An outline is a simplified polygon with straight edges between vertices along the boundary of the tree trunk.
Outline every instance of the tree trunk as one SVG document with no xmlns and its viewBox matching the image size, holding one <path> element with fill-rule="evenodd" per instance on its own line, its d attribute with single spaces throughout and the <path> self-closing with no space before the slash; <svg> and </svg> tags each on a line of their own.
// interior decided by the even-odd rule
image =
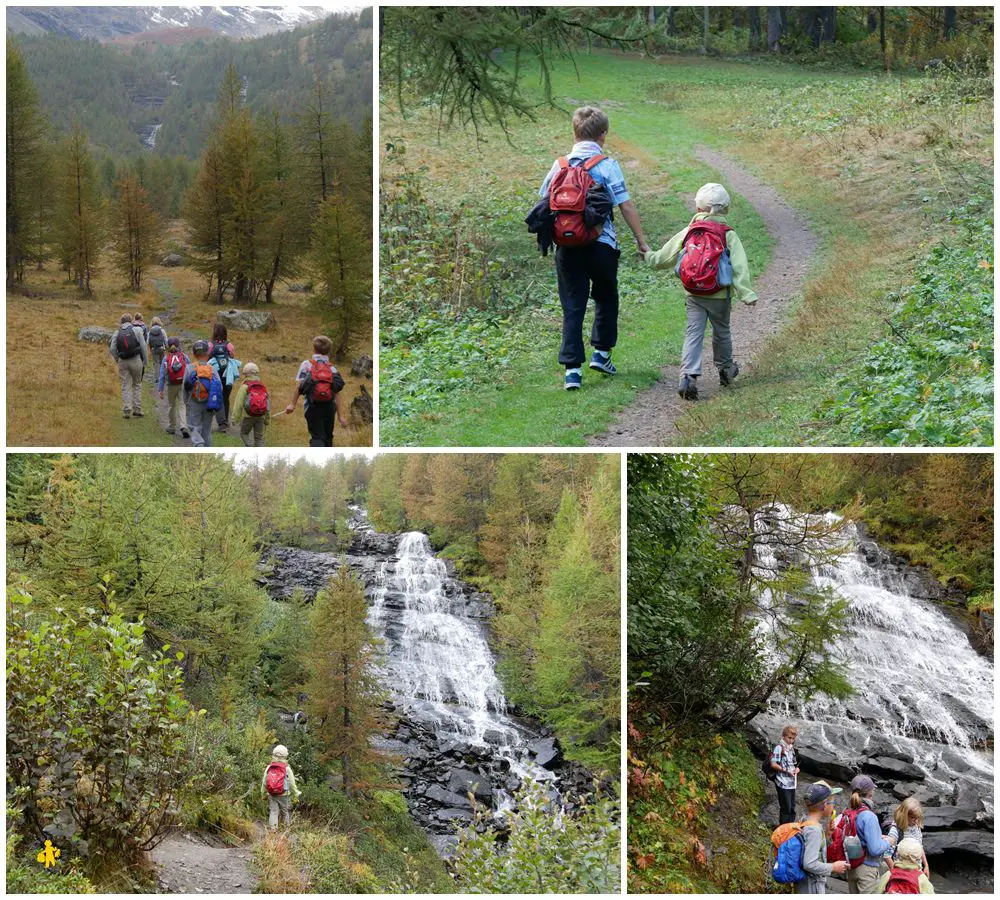
<svg viewBox="0 0 1000 900">
<path fill-rule="evenodd" d="M 821 13 L 819 7 L 806 6 L 808 7 L 801 7 L 799 13 L 799 27 L 803 37 L 809 38 L 808 39 L 815 50 L 819 47 L 821 38 Z"/>
<path fill-rule="evenodd" d="M 878 29 L 878 16 L 876 10 L 873 8 L 869 8 L 867 14 L 867 31 L 869 35 L 874 34 Z"/>
<path fill-rule="evenodd" d="M 780 44 L 782 33 L 782 20 L 780 7 L 767 7 L 767 49 L 771 52 L 780 52 Z"/>
<path fill-rule="evenodd" d="M 825 43 L 830 43 L 835 42 L 836 38 L 837 24 L 837 6 L 831 7 L 822 7 L 821 22 L 822 26 L 821 35 L 821 41 Z"/>
<path fill-rule="evenodd" d="M 761 36 L 761 24 L 759 11 L 759 7 L 749 7 L 749 49 L 754 51 L 759 49 Z"/>
<path fill-rule="evenodd" d="M 943 31 L 945 39 L 949 39 L 955 36 L 957 29 L 957 7 L 953 6 L 946 6 L 944 9 L 944 18 Z"/>
<path fill-rule="evenodd" d="M 676 6 L 668 7 L 667 18 L 667 28 L 666 32 L 668 36 L 674 36 L 676 33 Z"/>
<path fill-rule="evenodd" d="M 708 53 L 709 33 L 709 7 L 705 6 L 703 9 L 703 45 L 701 51 L 703 55 Z"/>
<path fill-rule="evenodd" d="M 884 71 L 889 72 L 889 64 L 887 52 L 885 25 L 885 7 L 879 7 L 879 31 L 881 54 L 882 52 Z"/>
<path fill-rule="evenodd" d="M 655 26 L 656 16 L 656 8 L 650 5 L 647 9 L 647 23 L 649 27 Z"/>
</svg>

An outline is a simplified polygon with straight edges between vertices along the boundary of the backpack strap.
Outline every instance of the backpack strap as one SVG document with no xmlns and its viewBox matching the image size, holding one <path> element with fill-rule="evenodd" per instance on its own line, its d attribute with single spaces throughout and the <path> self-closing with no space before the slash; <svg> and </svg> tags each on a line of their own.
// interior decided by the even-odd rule
<svg viewBox="0 0 1000 900">
<path fill-rule="evenodd" d="M 609 157 L 600 154 L 589 158 L 584 162 L 582 167 L 586 171 L 588 171 Z"/>
<path fill-rule="evenodd" d="M 567 168 L 569 165 L 568 159 L 565 157 L 560 157 L 556 161 L 560 169 Z"/>
</svg>

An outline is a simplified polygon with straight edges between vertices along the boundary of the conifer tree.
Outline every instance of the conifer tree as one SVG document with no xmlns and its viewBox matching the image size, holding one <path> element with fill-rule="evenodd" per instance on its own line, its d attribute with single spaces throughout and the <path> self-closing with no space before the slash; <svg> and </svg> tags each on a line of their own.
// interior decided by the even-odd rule
<svg viewBox="0 0 1000 900">
<path fill-rule="evenodd" d="M 116 267 L 126 278 L 130 290 L 138 292 L 141 288 L 144 270 L 156 258 L 162 233 L 162 222 L 150 205 L 147 193 L 135 173 L 126 172 L 116 185 L 117 195 L 113 209 L 112 234 Z"/>
<path fill-rule="evenodd" d="M 224 118 L 220 131 L 222 150 L 222 175 L 228 197 L 228 215 L 224 221 L 224 241 L 223 264 L 227 280 L 233 284 L 235 304 L 254 303 L 270 269 L 269 261 L 263 247 L 265 206 L 265 192 L 261 181 L 258 139 L 249 112 L 245 109 L 239 109 Z"/>
<path fill-rule="evenodd" d="M 334 124 L 330 108 L 330 90 L 321 76 L 317 75 L 309 98 L 298 114 L 298 126 L 300 154 L 307 181 L 312 192 L 314 204 L 325 202 L 333 193 L 332 183 L 334 174 L 334 151 L 335 143 Z"/>
<path fill-rule="evenodd" d="M 41 224 L 38 200 L 47 194 L 44 167 L 44 120 L 39 106 L 37 93 L 29 77 L 22 52 L 16 43 L 8 39 L 6 67 L 6 283 L 8 287 L 23 282 L 25 266 L 32 258 L 32 249 L 38 247 L 37 238 Z"/>
<path fill-rule="evenodd" d="M 376 669 L 376 643 L 366 622 L 367 609 L 363 585 L 343 562 L 337 573 L 315 599 L 310 623 L 311 639 L 307 655 L 309 676 L 306 686 L 307 704 L 313 734 L 323 747 L 321 758 L 340 761 L 345 793 L 352 794 L 363 791 L 374 783 L 380 760 L 370 745 L 370 738 L 378 729 L 377 713 L 382 699 Z"/>
<path fill-rule="evenodd" d="M 208 295 L 211 295 L 214 281 L 216 303 L 222 304 L 224 292 L 228 285 L 224 261 L 227 245 L 225 240 L 226 224 L 229 217 L 231 204 L 223 173 L 223 153 L 218 137 L 213 137 L 209 142 L 201 161 L 201 166 L 194 183 L 184 197 L 182 215 L 189 229 L 191 250 L 191 267 L 208 278 Z"/>
<path fill-rule="evenodd" d="M 407 527 L 408 522 L 400 494 L 400 484 L 407 457 L 400 454 L 384 454 L 375 457 L 368 493 L 368 510 L 371 522 L 376 529 L 385 532 L 398 532 Z"/>
<path fill-rule="evenodd" d="M 87 145 L 87 137 L 78 124 L 74 124 L 72 131 L 63 148 L 61 197 L 59 223 L 62 255 L 70 275 L 82 292 L 89 297 L 92 293 L 91 280 L 98 267 L 98 254 L 103 238 L 103 206 L 98 192 L 96 167 Z"/>
</svg>

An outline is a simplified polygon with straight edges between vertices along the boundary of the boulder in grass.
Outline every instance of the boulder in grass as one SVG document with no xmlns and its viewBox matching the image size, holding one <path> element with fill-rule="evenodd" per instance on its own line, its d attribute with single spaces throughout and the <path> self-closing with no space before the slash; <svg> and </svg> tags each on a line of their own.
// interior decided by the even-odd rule
<svg viewBox="0 0 1000 900">
<path fill-rule="evenodd" d="M 369 379 L 373 378 L 373 359 L 369 356 L 364 354 L 353 361 L 350 372 L 355 376 L 362 376 Z"/>
<path fill-rule="evenodd" d="M 78 334 L 78 340 L 95 343 L 109 344 L 112 337 L 117 329 L 113 329 L 100 326 L 86 326 L 81 328 Z"/>
<path fill-rule="evenodd" d="M 222 311 L 217 314 L 217 321 L 223 323 L 228 328 L 240 331 L 257 331 L 266 330 L 274 326 L 276 322 L 273 314 L 269 311 L 247 310 L 231 309 L 226 311 Z"/>
<path fill-rule="evenodd" d="M 177 253 L 168 253 L 161 261 L 161 265 L 168 267 L 177 267 L 183 265 L 183 259 L 181 255 Z"/>
<path fill-rule="evenodd" d="M 303 283 L 294 283 L 287 286 L 290 293 L 312 293 L 312 285 Z"/>
</svg>

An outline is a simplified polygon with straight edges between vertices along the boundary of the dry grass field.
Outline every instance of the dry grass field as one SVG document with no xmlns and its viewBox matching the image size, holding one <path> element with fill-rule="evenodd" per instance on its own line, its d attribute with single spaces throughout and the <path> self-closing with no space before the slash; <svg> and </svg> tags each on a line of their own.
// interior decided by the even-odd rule
<svg viewBox="0 0 1000 900">
<path fill-rule="evenodd" d="M 144 385 L 144 419 L 123 421 L 120 410 L 120 390 L 117 368 L 105 345 L 77 340 L 83 326 L 115 327 L 122 313 L 141 311 L 147 324 L 157 315 L 164 317 L 167 332 L 209 339 L 219 306 L 205 300 L 205 281 L 192 270 L 180 267 L 152 266 L 138 295 L 124 289 L 120 275 L 106 270 L 97 274 L 92 298 L 82 298 L 52 261 L 42 271 L 31 270 L 26 276 L 25 293 L 7 295 L 7 446 L 170 446 L 174 440 L 162 430 L 153 412 L 155 393 L 150 380 Z M 230 331 L 229 336 L 242 363 L 257 362 L 277 413 L 287 404 L 300 360 L 310 357 L 312 337 L 327 330 L 310 294 L 289 292 L 285 286 L 275 290 L 275 302 L 267 307 L 274 314 L 276 326 L 261 332 Z M 308 435 L 300 401 L 295 414 L 273 417 L 265 441 L 271 447 L 308 445 Z M 341 396 L 346 410 L 363 385 L 372 394 L 372 380 L 350 376 L 350 360 L 372 352 L 371 330 L 355 338 L 345 360 L 337 365 L 347 384 Z M 372 446 L 373 427 L 352 422 L 351 427 L 334 429 L 336 446 Z M 242 446 L 235 428 L 227 434 L 215 434 L 214 446 Z M 185 352 L 190 353 L 191 339 L 183 340 Z M 171 237 L 179 237 L 177 223 L 171 229 Z"/>
</svg>

